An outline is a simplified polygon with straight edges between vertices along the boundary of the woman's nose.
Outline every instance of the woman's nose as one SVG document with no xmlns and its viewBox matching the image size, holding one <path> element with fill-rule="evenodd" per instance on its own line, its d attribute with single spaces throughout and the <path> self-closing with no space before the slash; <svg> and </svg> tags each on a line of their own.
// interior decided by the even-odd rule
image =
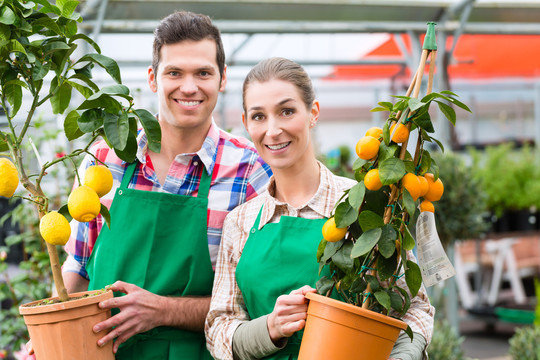
<svg viewBox="0 0 540 360">
<path fill-rule="evenodd" d="M 282 131 L 279 121 L 278 121 L 274 118 L 271 117 L 267 123 L 268 125 L 267 131 L 266 132 L 267 136 L 274 137 L 280 134 Z"/>
</svg>

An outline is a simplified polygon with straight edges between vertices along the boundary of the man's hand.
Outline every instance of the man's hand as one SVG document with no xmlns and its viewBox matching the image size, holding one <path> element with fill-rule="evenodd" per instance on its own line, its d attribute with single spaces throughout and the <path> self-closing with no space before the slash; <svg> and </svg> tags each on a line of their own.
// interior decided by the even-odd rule
<svg viewBox="0 0 540 360">
<path fill-rule="evenodd" d="M 120 308 L 120 313 L 104 321 L 96 324 L 93 329 L 95 333 L 107 329 L 113 329 L 109 333 L 98 341 L 98 345 L 102 346 L 116 338 L 113 347 L 113 353 L 117 352 L 119 345 L 123 343 L 133 336 L 140 333 L 150 330 L 162 324 L 161 316 L 164 312 L 163 299 L 161 296 L 152 293 L 132 284 L 127 283 L 120 281 L 116 281 L 110 288 L 111 290 L 124 293 L 126 296 L 116 297 L 100 302 L 99 307 L 105 309 Z"/>
<path fill-rule="evenodd" d="M 282 339 L 291 336 L 296 332 L 304 328 L 307 315 L 308 300 L 304 296 L 309 292 L 315 292 L 316 290 L 307 285 L 299 289 L 294 290 L 288 295 L 283 295 L 277 298 L 273 312 L 268 317 L 267 324 L 272 341 L 276 344 Z"/>
</svg>

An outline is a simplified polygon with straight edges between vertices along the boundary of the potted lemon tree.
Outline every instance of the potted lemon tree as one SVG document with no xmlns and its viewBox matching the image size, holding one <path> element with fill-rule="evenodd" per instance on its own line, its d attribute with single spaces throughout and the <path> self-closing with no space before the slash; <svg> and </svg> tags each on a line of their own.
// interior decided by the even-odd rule
<svg viewBox="0 0 540 360">
<path fill-rule="evenodd" d="M 118 65 L 114 60 L 102 54 L 98 45 L 89 37 L 77 31 L 81 16 L 75 12 L 78 1 L 59 1 L 54 4 L 46 0 L 29 1 L 12 0 L 2 2 L 0 6 L 0 103 L 7 120 L 7 128 L 0 130 L 0 196 L 9 197 L 15 196 L 34 203 L 39 213 L 41 234 L 46 243 L 50 260 L 52 277 L 58 297 L 42 299 L 20 306 L 20 311 L 24 316 L 36 354 L 39 359 L 113 359 L 112 348 L 98 348 L 96 342 L 99 335 L 93 334 L 91 326 L 110 315 L 98 309 L 97 304 L 104 297 L 112 297 L 111 291 L 68 294 L 62 279 L 57 247 L 66 243 L 70 235 L 69 220 L 90 221 L 100 214 L 110 227 L 110 218 L 107 208 L 100 203 L 100 198 L 112 188 L 112 176 L 108 169 L 96 160 L 96 166 L 89 168 L 85 174 L 78 174 L 76 164 L 78 157 L 89 153 L 88 149 L 95 140 L 102 137 L 122 160 L 130 162 L 135 159 L 137 129 L 141 125 L 147 133 L 150 150 L 160 151 L 161 134 L 158 122 L 148 111 L 134 108 L 133 99 L 128 88 L 122 84 Z M 29 131 L 42 113 L 55 115 L 63 120 L 63 133 L 74 150 L 44 160 L 34 146 L 39 165 L 37 170 L 25 166 L 23 145 L 31 142 Z M 63 163 L 72 164 L 79 185 L 70 194 L 66 205 L 53 210 L 46 191 L 47 174 L 56 164 Z M 111 85 L 100 87 L 91 79 L 95 67 L 108 74 Z M 75 344 L 78 352 L 70 353 L 66 348 L 69 342 Z M 84 42 L 92 51 L 84 54 L 79 50 Z M 72 319 L 76 319 L 74 329 L 64 329 Z M 16 194 L 19 183 L 25 190 Z M 98 320 L 87 320 L 94 315 L 98 316 Z M 81 346 L 81 340 L 90 344 Z"/>
<path fill-rule="evenodd" d="M 424 43 L 420 65 L 405 96 L 396 96 L 397 102 L 379 102 L 379 106 L 371 111 L 384 111 L 389 114 L 383 126 L 372 128 L 358 142 L 356 149 L 358 157 L 353 166 L 357 182 L 336 205 L 332 216 L 323 227 L 323 238 L 319 246 L 317 256 L 321 270 L 329 268 L 329 275 L 321 277 L 317 285 L 317 294 L 307 294 L 310 300 L 306 324 L 299 359 L 325 359 L 329 358 L 358 359 L 387 359 L 401 330 L 405 330 L 412 337 L 412 330 L 399 318 L 405 314 L 422 284 L 421 266 L 408 258 L 407 253 L 415 247 L 415 241 L 409 229 L 417 211 L 425 212 L 433 220 L 434 202 L 441 198 L 444 188 L 438 169 L 425 144 L 434 143 L 444 150 L 441 142 L 434 137 L 434 128 L 430 113 L 430 106 L 435 103 L 450 122 L 455 123 L 456 115 L 449 103 L 470 111 L 467 106 L 457 99 L 457 95 L 449 91 L 431 93 L 436 49 L 433 24 L 430 22 Z M 418 99 L 427 58 L 430 54 L 431 58 L 426 95 Z M 414 153 L 410 153 L 407 146 L 412 133 L 417 139 Z M 325 319 L 335 307 L 336 315 L 330 320 Z M 341 299 L 337 300 L 327 297 L 333 293 Z M 347 332 L 341 332 L 341 323 Z M 317 333 L 322 326 L 324 334 Z"/>
</svg>

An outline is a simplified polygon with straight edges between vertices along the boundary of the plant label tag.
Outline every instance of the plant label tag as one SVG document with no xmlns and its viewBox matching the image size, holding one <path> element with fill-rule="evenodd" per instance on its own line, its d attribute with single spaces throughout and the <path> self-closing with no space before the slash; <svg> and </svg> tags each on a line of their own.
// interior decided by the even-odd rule
<svg viewBox="0 0 540 360">
<path fill-rule="evenodd" d="M 420 268 L 423 280 L 426 287 L 432 286 L 440 282 L 456 275 L 455 269 L 448 258 L 445 252 L 438 235 L 435 222 L 434 213 L 426 211 L 419 214 L 416 226 L 417 244 L 418 264 Z"/>
</svg>

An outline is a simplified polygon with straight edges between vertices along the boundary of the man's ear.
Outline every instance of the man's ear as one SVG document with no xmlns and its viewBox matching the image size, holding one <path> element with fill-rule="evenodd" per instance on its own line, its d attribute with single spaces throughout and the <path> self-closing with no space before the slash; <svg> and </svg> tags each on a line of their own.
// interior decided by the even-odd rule
<svg viewBox="0 0 540 360">
<path fill-rule="evenodd" d="M 150 90 L 155 93 L 157 92 L 157 85 L 156 74 L 155 74 L 152 66 L 149 66 L 147 72 L 148 74 L 147 79 Z"/>
<path fill-rule="evenodd" d="M 227 74 L 226 76 L 227 71 L 227 67 L 228 66 L 224 65 L 223 74 L 221 80 L 219 91 L 222 92 L 224 91 L 226 86 L 227 80 Z"/>
</svg>

